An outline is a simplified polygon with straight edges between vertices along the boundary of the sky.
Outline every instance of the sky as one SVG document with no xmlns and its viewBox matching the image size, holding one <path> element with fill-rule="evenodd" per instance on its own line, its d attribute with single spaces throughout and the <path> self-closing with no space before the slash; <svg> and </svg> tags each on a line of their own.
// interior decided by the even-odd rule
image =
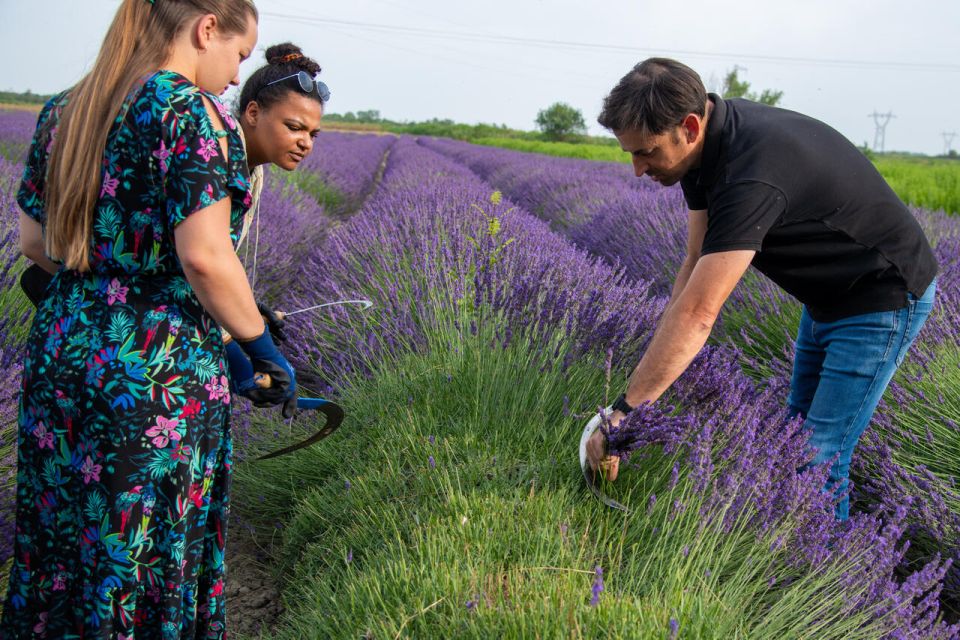
<svg viewBox="0 0 960 640">
<path fill-rule="evenodd" d="M 534 130 L 537 112 L 560 100 L 582 111 L 591 134 L 607 134 L 596 122 L 604 96 L 633 65 L 650 56 L 673 57 L 696 69 L 709 89 L 716 89 L 726 71 L 736 66 L 754 90 L 775 89 L 784 91 L 781 106 L 818 118 L 837 129 L 856 144 L 874 145 L 876 126 L 872 113 L 893 114 L 886 128 L 884 149 L 932 154 L 945 152 L 944 132 L 960 132 L 960 36 L 960 3 L 956 0 L 777 0 L 654 2 L 643 0 L 487 0 L 481 4 L 442 0 L 350 0 L 338 3 L 309 0 L 258 0 L 261 15 L 258 50 L 241 68 L 241 80 L 262 64 L 265 46 L 292 40 L 324 67 L 320 78 L 331 87 L 330 113 L 375 109 L 388 119 L 405 121 L 445 118 L 468 123 L 486 122 Z M 75 83 L 93 63 L 105 32 L 120 2 L 113 0 L 0 0 L 0 89 L 51 94 Z M 959 134 L 951 147 L 960 151 Z"/>
</svg>

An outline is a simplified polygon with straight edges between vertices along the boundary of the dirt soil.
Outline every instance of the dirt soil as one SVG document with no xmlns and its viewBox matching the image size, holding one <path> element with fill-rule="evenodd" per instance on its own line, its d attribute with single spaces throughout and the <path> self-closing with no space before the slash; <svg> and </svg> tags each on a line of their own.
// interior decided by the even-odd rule
<svg viewBox="0 0 960 640">
<path fill-rule="evenodd" d="M 257 544 L 247 529 L 237 522 L 232 522 L 228 540 L 226 557 L 227 575 L 225 594 L 227 606 L 227 627 L 230 637 L 256 639 L 273 637 L 284 609 L 282 604 L 279 590 L 264 564 L 267 560 L 266 553 Z"/>
</svg>

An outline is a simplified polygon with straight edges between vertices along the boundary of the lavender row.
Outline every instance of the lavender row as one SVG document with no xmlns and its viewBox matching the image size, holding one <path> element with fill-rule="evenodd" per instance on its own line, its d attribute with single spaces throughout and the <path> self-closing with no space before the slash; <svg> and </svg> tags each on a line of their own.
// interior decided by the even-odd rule
<svg viewBox="0 0 960 640">
<path fill-rule="evenodd" d="M 8 161 L 0 156 L 0 365 L 5 373 L 0 380 L 0 567 L 11 557 L 14 532 L 17 417 L 22 354 L 23 327 L 28 326 L 29 317 L 19 291 L 17 279 L 25 263 L 20 256 L 18 227 L 19 209 L 15 201 L 15 196 L 23 170 L 23 164 Z"/>
<path fill-rule="evenodd" d="M 349 133 L 325 131 L 317 137 L 313 151 L 303 162 L 299 171 L 303 171 L 315 174 L 344 197 L 345 201 L 342 205 L 342 211 L 353 211 L 372 191 L 379 172 L 390 149 L 396 141 L 395 136 L 364 135 Z"/>
<path fill-rule="evenodd" d="M 950 310 L 958 307 L 960 221 L 941 212 L 913 210 L 936 249 L 941 267 L 938 304 L 913 351 L 920 372 L 898 376 L 854 460 L 853 471 L 861 486 L 854 491 L 854 499 L 865 509 L 877 504 L 911 504 L 911 536 L 930 553 L 941 549 L 955 556 L 960 550 L 960 503 L 952 469 L 960 439 L 956 423 L 960 409 L 960 389 L 943 369 L 956 363 L 943 355 L 960 353 L 960 322 Z M 524 197 L 539 214 L 568 225 L 567 235 L 580 246 L 614 264 L 623 264 L 630 276 L 652 279 L 665 291 L 685 251 L 684 206 L 677 189 L 652 192 L 642 180 L 624 178 L 622 171 L 589 161 L 563 160 L 444 141 L 424 142 L 458 160 L 512 195 L 513 189 L 526 190 Z M 799 316 L 799 304 L 762 276 L 751 273 L 732 296 L 719 326 L 731 342 L 746 350 L 745 365 L 775 388 L 786 389 L 792 360 L 792 342 Z M 954 571 L 946 599 L 960 616 L 960 571 Z M 608 169 L 612 177 L 596 180 L 594 192 L 583 188 L 584 178 Z M 925 383 L 927 388 L 940 388 L 933 394 L 909 390 Z M 927 446 L 922 457 L 912 451 L 924 442 Z M 905 412 L 930 420 L 904 420 Z M 586 220 L 570 226 L 570 220 Z"/>
<path fill-rule="evenodd" d="M 0 155 L 13 162 L 22 162 L 26 157 L 29 145 L 33 135 L 36 124 L 38 113 L 30 110 L 5 110 L 0 112 Z"/>
<path fill-rule="evenodd" d="M 435 337 L 443 331 L 475 331 L 476 314 L 463 313 L 463 323 L 450 326 L 438 309 L 488 308 L 498 313 L 498 348 L 523 335 L 535 342 L 559 326 L 568 328 L 572 358 L 612 347 L 620 351 L 636 349 L 651 329 L 663 300 L 645 296 L 645 283 L 635 283 L 575 249 L 541 223 L 508 202 L 490 203 L 490 188 L 470 172 L 405 141 L 396 148 L 380 189 L 359 215 L 335 231 L 297 277 L 306 282 L 313 300 L 336 295 L 370 294 L 377 299 L 380 311 L 365 324 L 342 309 L 331 323 L 296 329 L 304 340 L 318 336 L 306 360 L 327 364 L 320 354 L 334 354 L 331 371 L 322 367 L 321 374 L 344 380 L 391 355 L 400 355 L 412 349 L 443 348 Z M 936 600 L 925 596 L 936 592 L 945 566 L 933 562 L 900 586 L 891 577 L 903 556 L 894 546 L 900 536 L 902 514 L 895 514 L 884 529 L 879 518 L 861 515 L 846 531 L 836 531 L 818 489 L 823 479 L 784 474 L 802 455 L 795 430 L 785 429 L 782 417 L 747 378 L 736 375 L 735 360 L 726 349 L 707 352 L 676 389 L 675 399 L 693 419 L 672 424 L 665 414 L 654 416 L 653 424 L 673 426 L 648 444 L 689 448 L 691 467 L 716 508 L 751 519 L 756 526 L 773 528 L 788 514 L 803 523 L 785 543 L 797 542 L 796 566 L 812 568 L 831 560 L 831 551 L 868 550 L 862 565 L 848 576 L 851 591 L 865 594 L 849 602 L 852 610 L 890 611 L 901 635 L 919 637 L 949 637 L 951 631 L 935 624 Z M 762 464 L 755 457 L 729 453 L 757 447 L 762 442 L 768 455 Z M 751 484 L 774 488 L 759 504 L 745 489 Z M 716 398 L 737 399 L 733 404 L 715 405 Z M 724 468 L 726 476 L 708 471 L 712 465 Z M 703 378 L 720 372 L 713 380 Z"/>
<path fill-rule="evenodd" d="M 296 273 L 302 260 L 322 242 L 332 223 L 329 215 L 316 200 L 290 182 L 277 170 L 267 171 L 258 207 L 248 233 L 237 251 L 245 266 L 256 297 L 265 302 L 271 302 L 279 298 L 299 281 Z"/>
<path fill-rule="evenodd" d="M 447 331 L 475 331 L 480 308 L 495 313 L 500 322 L 492 350 L 524 335 L 536 342 L 561 326 L 576 358 L 605 349 L 640 344 L 652 328 L 663 300 L 642 295 L 647 286 L 623 280 L 620 274 L 575 249 L 529 214 L 507 202 L 487 203 L 488 186 L 466 169 L 403 140 L 395 148 L 380 190 L 354 219 L 332 233 L 322 252 L 310 260 L 304 271 L 318 298 L 369 295 L 377 301 L 378 313 L 359 325 L 345 313 L 339 322 L 301 326 L 298 340 L 314 340 L 302 365 L 316 364 L 331 383 L 341 384 L 379 362 L 411 350 L 450 347 L 435 339 Z M 707 350 L 677 386 L 671 399 L 683 407 L 683 419 L 671 421 L 669 409 L 651 416 L 636 415 L 613 442 L 634 449 L 644 444 L 687 448 L 700 488 L 710 493 L 705 523 L 719 514 L 742 527 L 744 518 L 761 533 L 791 523 L 783 543 L 796 567 L 812 571 L 856 549 L 861 562 L 845 576 L 851 591 L 860 594 L 847 603 L 851 611 L 868 610 L 891 619 L 891 634 L 916 637 L 949 637 L 956 632 L 936 623 L 937 600 L 919 596 L 937 591 L 947 566 L 934 559 L 902 585 L 892 579 L 904 556 L 895 546 L 903 532 L 903 511 L 894 511 L 885 519 L 861 514 L 847 527 L 835 524 L 827 499 L 821 492 L 823 470 L 797 476 L 807 454 L 798 424 L 790 428 L 772 393 L 758 390 L 737 368 L 736 356 L 725 348 Z M 471 326 L 443 324 L 467 301 L 478 314 L 466 314 Z"/>
<path fill-rule="evenodd" d="M 578 251 L 542 223 L 505 201 L 494 204 L 487 201 L 492 190 L 469 171 L 405 139 L 394 147 L 379 190 L 355 216 L 334 231 L 325 245 L 304 264 L 298 276 L 312 287 L 308 297 L 295 300 L 291 306 L 306 306 L 310 302 L 370 296 L 378 307 L 366 324 L 357 324 L 350 308 L 333 309 L 326 319 L 305 318 L 301 326 L 304 337 L 321 335 L 329 342 L 319 344 L 303 364 L 315 357 L 332 382 L 343 382 L 385 356 L 425 348 L 438 321 L 436 309 L 495 300 L 497 310 L 516 320 L 517 327 L 537 332 L 574 314 L 591 330 L 580 340 L 580 347 L 628 343 L 625 332 L 608 330 L 610 309 L 619 309 L 633 297 L 646 302 L 645 285 L 624 282 L 621 275 Z M 493 218 L 499 229 L 496 236 L 511 246 L 488 269 L 477 269 L 479 256 L 498 251 L 497 239 L 489 233 Z M 577 303 L 570 291 L 592 291 L 590 300 Z M 651 311 L 636 312 L 644 322 L 652 322 Z M 531 296 L 547 296 L 533 310 Z"/>
</svg>

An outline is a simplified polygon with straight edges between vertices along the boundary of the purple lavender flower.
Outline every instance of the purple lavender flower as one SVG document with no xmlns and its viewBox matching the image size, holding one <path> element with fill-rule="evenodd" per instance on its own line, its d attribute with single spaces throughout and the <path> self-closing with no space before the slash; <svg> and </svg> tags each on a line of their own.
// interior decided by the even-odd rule
<svg viewBox="0 0 960 640">
<path fill-rule="evenodd" d="M 670 640 L 676 639 L 679 633 L 679 622 L 675 618 L 671 617 L 669 620 L 670 636 Z"/>
<path fill-rule="evenodd" d="M 431 469 L 435 469 L 436 465 L 435 461 L 434 456 L 430 455 L 428 458 L 428 463 Z"/>
<path fill-rule="evenodd" d="M 597 565 L 595 568 L 595 575 L 591 590 L 592 597 L 591 595 L 590 606 L 596 607 L 599 603 L 600 593 L 604 591 L 603 572 L 601 565 Z"/>
</svg>

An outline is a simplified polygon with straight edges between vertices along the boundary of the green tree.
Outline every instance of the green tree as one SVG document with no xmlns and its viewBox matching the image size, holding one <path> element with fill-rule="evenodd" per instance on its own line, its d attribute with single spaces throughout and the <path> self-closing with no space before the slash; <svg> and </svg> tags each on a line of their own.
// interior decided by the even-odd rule
<svg viewBox="0 0 960 640">
<path fill-rule="evenodd" d="M 375 123 L 381 121 L 381 115 L 379 110 L 371 109 L 369 110 L 362 110 L 357 112 L 356 116 L 358 121 L 362 122 L 371 123 Z"/>
<path fill-rule="evenodd" d="M 586 125 L 582 113 L 568 104 L 557 102 L 545 109 L 539 111 L 535 121 L 537 125 L 547 139 L 554 140 L 562 140 L 577 135 L 582 135 L 586 133 Z"/>
<path fill-rule="evenodd" d="M 738 76 L 741 67 L 735 66 L 724 77 L 721 93 L 722 97 L 727 98 L 744 98 L 767 105 L 776 106 L 782 98 L 784 92 L 778 90 L 764 89 L 759 95 L 750 91 L 750 82 L 743 80 Z"/>
</svg>

